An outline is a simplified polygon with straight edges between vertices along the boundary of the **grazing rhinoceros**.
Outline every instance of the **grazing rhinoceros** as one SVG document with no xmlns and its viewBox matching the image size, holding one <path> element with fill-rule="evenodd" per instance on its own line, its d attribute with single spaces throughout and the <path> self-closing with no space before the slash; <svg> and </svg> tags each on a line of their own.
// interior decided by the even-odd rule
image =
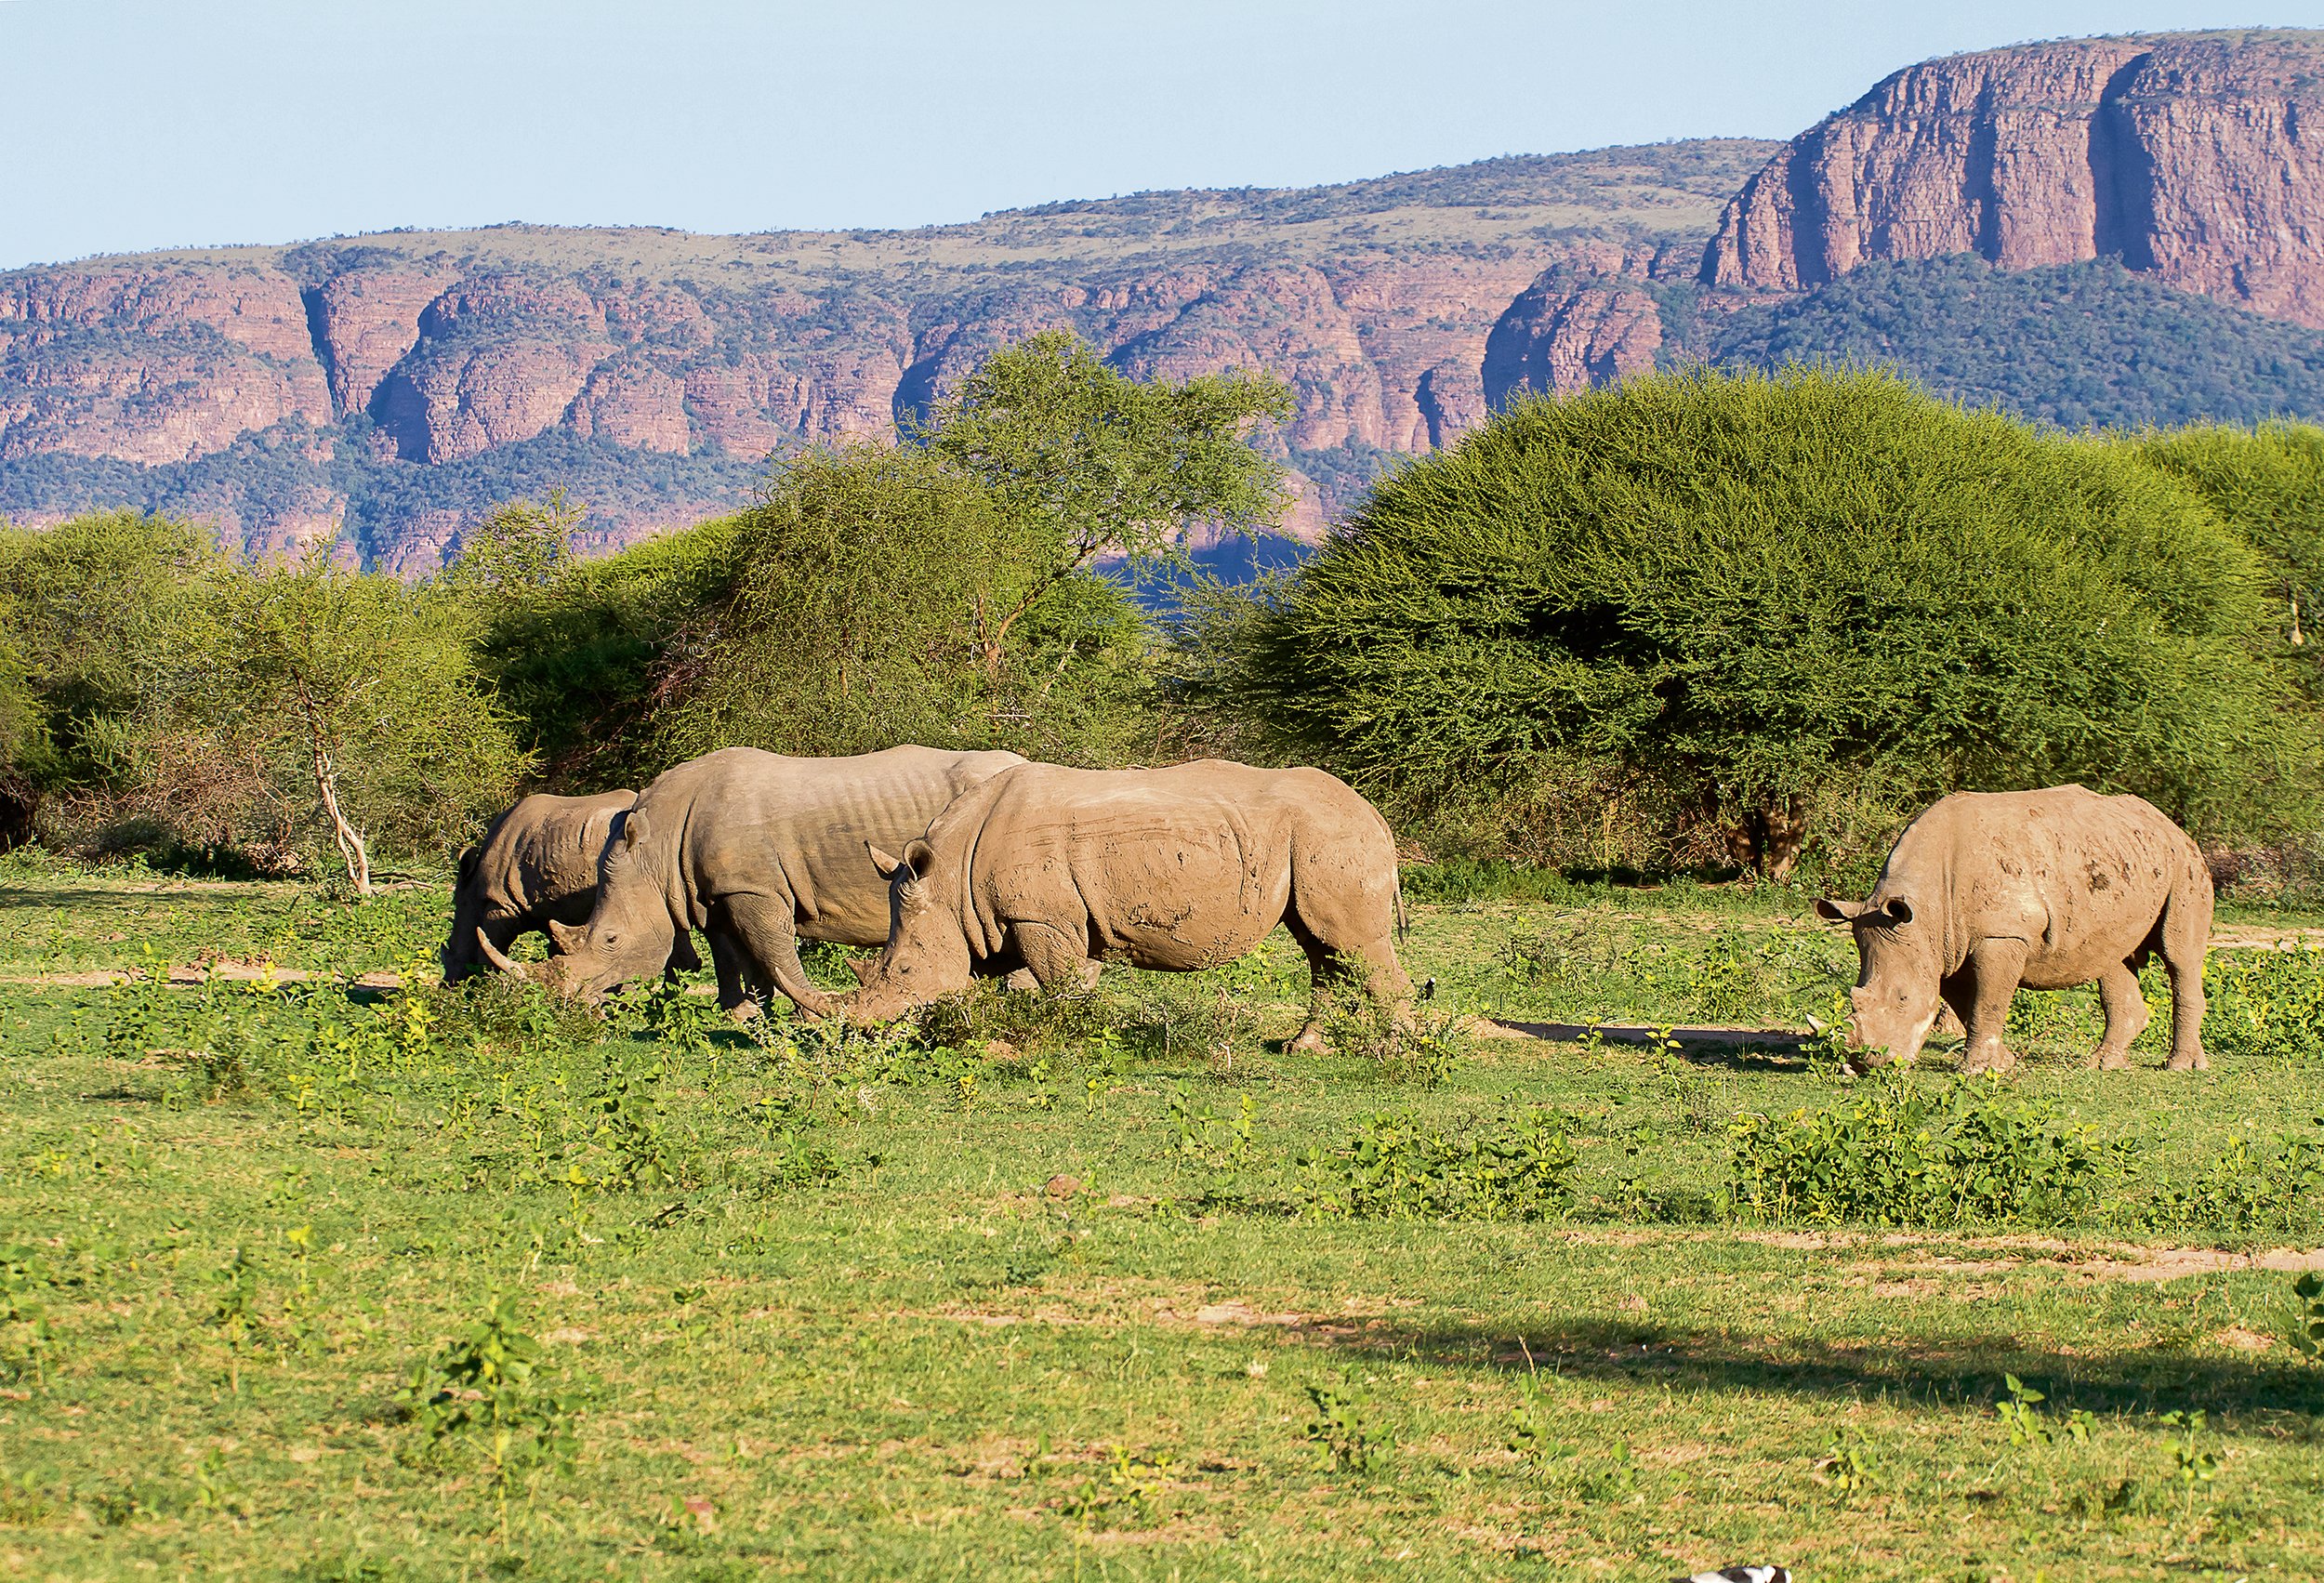
<svg viewBox="0 0 2324 1583">
<path fill-rule="evenodd" d="M 852 1022 L 881 1022 L 967 987 L 972 973 L 1001 974 L 1023 967 L 1044 986 L 1088 983 L 1102 954 L 1155 970 L 1191 971 L 1237 959 L 1282 922 L 1307 953 L 1318 998 L 1292 1048 L 1319 1049 L 1322 993 L 1349 976 L 1400 1012 L 1413 993 L 1392 943 L 1400 906 L 1394 842 L 1380 814 L 1346 785 L 1316 769 L 1264 770 L 1217 759 L 1156 770 L 1095 772 L 1029 763 L 1000 774 L 957 799 L 899 857 L 874 847 L 871 864 L 890 881 L 891 926 L 884 953 L 846 1003 Z"/>
<path fill-rule="evenodd" d="M 2006 1017 L 2016 988 L 2056 989 L 2098 983 L 2106 1031 L 2092 1063 L 2107 1069 L 2129 1066 L 2128 1048 L 2149 1021 L 2135 972 L 2154 954 L 2161 955 L 2172 991 L 2172 1070 L 2204 1069 L 2202 969 L 2214 900 L 2207 865 L 2194 842 L 2159 810 L 2136 797 L 2102 795 L 2071 785 L 2038 791 L 1947 796 L 1918 816 L 1899 838 L 1867 904 L 1817 901 L 1818 917 L 1852 924 L 1862 961 L 1849 1032 L 1852 1046 L 1908 1062 L 1916 1055 L 1944 1004 L 1956 1012 L 1968 1031 L 1963 1071 L 2008 1070 L 2016 1059 L 2001 1043 Z"/>
<path fill-rule="evenodd" d="M 456 983 L 484 967 L 487 950 L 500 962 L 514 941 L 525 933 L 585 921 L 593 908 L 601 851 L 636 798 L 626 788 L 588 797 L 528 796 L 493 820 L 482 840 L 460 855 L 450 933 L 440 955 L 446 983 Z M 689 940 L 677 942 L 668 965 L 686 970 L 699 966 Z"/>
<path fill-rule="evenodd" d="M 903 842 L 919 832 L 959 793 L 1023 759 L 1007 752 L 960 753 L 902 745 L 859 758 L 791 758 L 743 747 L 722 749 L 668 770 L 640 794 L 601 862 L 595 905 L 583 927 L 551 926 L 561 953 L 540 975 L 560 993 L 588 997 L 659 970 L 674 941 L 693 927 L 709 935 L 723 1008 L 738 1012 L 751 994 L 777 988 L 810 1015 L 826 1015 L 834 1002 L 807 979 L 797 952 L 799 938 L 859 945 L 879 945 L 889 934 L 887 890 L 864 861 L 865 841 Z"/>
</svg>

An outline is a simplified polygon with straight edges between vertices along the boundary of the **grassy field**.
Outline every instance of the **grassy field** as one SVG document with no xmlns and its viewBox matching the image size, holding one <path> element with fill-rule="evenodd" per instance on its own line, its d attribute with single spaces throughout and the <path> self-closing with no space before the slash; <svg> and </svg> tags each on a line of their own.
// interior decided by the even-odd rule
<svg viewBox="0 0 2324 1583">
<path fill-rule="evenodd" d="M 2212 1073 L 2163 1074 L 2150 1035 L 2133 1073 L 2083 1070 L 2097 1027 L 2088 996 L 2020 996 L 2025 1067 L 2002 1085 L 1957 1085 L 1946 1044 L 1909 1080 L 1845 1079 L 1817 1042 L 1470 1038 L 1460 1019 L 1781 1028 L 1829 1014 L 1855 964 L 1790 891 L 1681 888 L 1418 905 L 1406 958 L 1439 986 L 1415 1037 L 1348 1021 L 1330 1058 L 1281 1055 L 1306 985 L 1287 940 L 1219 972 L 1172 980 L 1108 969 L 1095 1005 L 990 996 L 880 1040 L 722 1024 L 699 996 L 641 994 L 598 1024 L 504 992 L 395 994 L 349 981 L 408 969 L 432 949 L 444 893 L 419 884 L 353 909 L 288 887 L 112 878 L 18 865 L 0 883 L 0 1576 L 358 1579 L 623 1577 L 1650 1578 L 1735 1561 L 1781 1562 L 1821 1579 L 2297 1578 L 2324 1575 L 2324 1369 L 2288 1346 L 2295 1268 L 2324 1241 L 2317 967 L 2306 955 L 2219 953 Z M 1986 1152 L 1834 1206 L 1832 1164 L 1897 1158 L 1932 1133 Z M 273 981 L 99 985 L 105 971 L 271 962 Z"/>
</svg>

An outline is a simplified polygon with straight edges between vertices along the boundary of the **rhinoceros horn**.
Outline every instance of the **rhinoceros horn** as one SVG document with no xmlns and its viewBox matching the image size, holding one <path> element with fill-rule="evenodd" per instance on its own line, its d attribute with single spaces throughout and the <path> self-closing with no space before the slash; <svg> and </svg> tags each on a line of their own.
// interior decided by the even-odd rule
<svg viewBox="0 0 2324 1583">
<path fill-rule="evenodd" d="M 479 944 L 484 956 L 497 970 L 522 980 L 528 979 L 529 975 L 524 968 L 496 948 L 482 926 L 475 930 Z"/>
<path fill-rule="evenodd" d="M 547 922 L 548 934 L 560 954 L 574 953 L 586 939 L 588 931 L 583 928 L 570 926 L 552 918 Z"/>
</svg>

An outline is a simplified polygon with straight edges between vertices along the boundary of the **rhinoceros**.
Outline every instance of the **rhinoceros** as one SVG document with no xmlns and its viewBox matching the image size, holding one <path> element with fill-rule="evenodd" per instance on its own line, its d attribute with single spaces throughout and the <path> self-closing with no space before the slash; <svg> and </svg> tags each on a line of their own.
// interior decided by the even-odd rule
<svg viewBox="0 0 2324 1583">
<path fill-rule="evenodd" d="M 1899 837 L 1867 903 L 1816 902 L 1818 917 L 1852 925 L 1862 964 L 1848 1034 L 1854 1048 L 1908 1062 L 1915 1057 L 1943 1007 L 1950 1007 L 1967 1029 L 1963 1072 L 2008 1070 L 2017 1059 L 2002 1045 L 2005 1019 L 2016 988 L 2054 989 L 2098 983 L 2106 1030 L 2091 1063 L 2106 1069 L 2129 1066 L 2128 1048 L 2150 1020 L 2135 974 L 2152 956 L 2160 955 L 2173 993 L 2170 1069 L 2207 1068 L 2199 1033 L 2205 1007 L 2201 972 L 2214 908 L 2208 866 L 2193 840 L 2159 811 L 2137 797 L 2103 795 L 2070 785 L 2028 792 L 1950 795 L 1923 811 Z"/>
<path fill-rule="evenodd" d="M 1215 759 L 1155 770 L 1096 772 L 1030 763 L 1003 772 L 957 798 L 897 855 L 873 845 L 870 865 L 889 882 L 887 948 L 846 1002 L 852 1022 L 881 1022 L 967 987 L 971 976 L 1027 969 L 1043 986 L 1087 984 L 1103 956 L 1152 970 L 1192 971 L 1239 958 L 1281 922 L 1307 953 L 1317 999 L 1292 1048 L 1320 1049 L 1324 993 L 1349 978 L 1400 1012 L 1413 993 L 1393 946 L 1400 906 L 1394 842 L 1381 815 L 1348 785 L 1316 769 L 1265 770 Z"/>
<path fill-rule="evenodd" d="M 440 955 L 446 983 L 456 983 L 483 967 L 488 950 L 500 962 L 514 941 L 524 933 L 584 922 L 593 908 L 602 851 L 635 799 L 635 793 L 625 788 L 583 798 L 537 794 L 526 797 L 493 820 L 482 840 L 460 855 L 450 932 Z M 689 941 L 679 941 L 668 964 L 685 970 L 699 966 Z"/>
<path fill-rule="evenodd" d="M 723 1008 L 740 1012 L 752 994 L 779 989 L 810 1016 L 826 1015 L 835 1002 L 808 980 L 797 954 L 799 938 L 868 946 L 883 943 L 889 931 L 887 889 L 864 863 L 865 841 L 903 841 L 920 831 L 959 793 L 1023 759 L 1004 752 L 964 753 L 901 746 L 853 758 L 798 759 L 739 746 L 714 752 L 667 771 L 640 794 L 601 858 L 593 909 L 580 927 L 552 923 L 550 932 L 561 954 L 542 970 L 543 982 L 561 993 L 588 998 L 659 969 L 674 940 L 697 928 L 708 934 Z"/>
</svg>

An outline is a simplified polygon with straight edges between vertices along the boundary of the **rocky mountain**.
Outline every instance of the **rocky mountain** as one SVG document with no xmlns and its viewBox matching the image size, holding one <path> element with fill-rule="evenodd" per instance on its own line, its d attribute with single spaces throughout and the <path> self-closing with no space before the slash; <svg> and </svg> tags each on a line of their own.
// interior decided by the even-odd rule
<svg viewBox="0 0 2324 1583">
<path fill-rule="evenodd" d="M 37 523 L 94 504 L 126 502 L 205 516 L 247 553 L 290 553 L 319 539 L 403 574 L 424 573 L 491 500 L 562 482 L 592 507 L 591 534 L 612 543 L 738 502 L 778 447 L 884 430 L 1002 342 L 1047 326 L 1073 328 L 1141 376 L 1261 365 L 1292 381 L 1300 406 L 1277 442 L 1303 477 L 1305 530 L 1393 455 L 1437 445 L 1486 412 L 1486 342 L 1507 308 L 1546 267 L 1689 272 L 1723 201 L 1774 145 L 1737 139 L 1513 160 L 1308 191 L 1172 192 L 1042 207 L 923 231 L 706 237 L 665 231 L 515 227 L 106 258 L 0 275 L 0 512 Z"/>
<path fill-rule="evenodd" d="M 1274 440 L 1304 485 L 1294 530 L 1311 536 L 1393 456 L 1438 446 L 1521 390 L 1568 392 L 1662 365 L 1841 356 L 1895 361 L 1938 389 L 2068 423 L 2324 412 L 2324 32 L 2240 32 L 2066 41 L 1964 55 L 1906 68 L 1787 145 L 1726 139 L 1520 158 L 1310 190 L 1170 192 L 1042 206 L 918 231 L 701 236 L 666 231 L 509 227 L 108 257 L 0 275 L 0 514 L 37 523 L 97 504 L 131 504 L 202 516 L 249 554 L 284 554 L 313 543 L 412 575 L 438 565 L 463 526 L 495 500 L 563 485 L 590 506 L 589 537 L 609 545 L 739 502 L 782 446 L 885 430 L 1003 341 L 1043 327 L 1070 327 L 1139 376 L 1261 365 L 1292 382 L 1298 414 Z"/>
<path fill-rule="evenodd" d="M 2232 32 L 2064 41 L 1954 57 L 1904 69 L 1792 142 L 1751 178 L 1724 211 L 1700 272 L 1705 284 L 1786 291 L 1820 286 L 1865 262 L 1972 254 L 2013 270 L 2111 256 L 2167 284 L 2311 326 L 2324 326 L 2324 32 Z"/>
</svg>

